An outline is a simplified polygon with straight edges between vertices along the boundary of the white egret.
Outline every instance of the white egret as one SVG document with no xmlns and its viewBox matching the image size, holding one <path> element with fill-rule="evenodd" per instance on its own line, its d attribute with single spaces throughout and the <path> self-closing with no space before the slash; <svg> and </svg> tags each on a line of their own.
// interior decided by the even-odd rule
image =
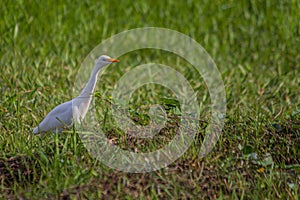
<svg viewBox="0 0 300 200">
<path fill-rule="evenodd" d="M 75 119 L 80 124 L 87 112 L 92 98 L 92 94 L 94 91 L 96 85 L 98 74 L 101 68 L 105 66 L 114 62 L 119 62 L 119 60 L 111 58 L 105 55 L 101 55 L 98 59 L 95 65 L 90 78 L 86 85 L 82 91 L 79 96 L 67 102 L 61 104 L 56 107 L 51 111 L 48 114 L 37 127 L 34 128 L 33 133 L 36 134 L 44 132 L 51 131 L 61 132 L 64 127 L 70 127 Z"/>
</svg>

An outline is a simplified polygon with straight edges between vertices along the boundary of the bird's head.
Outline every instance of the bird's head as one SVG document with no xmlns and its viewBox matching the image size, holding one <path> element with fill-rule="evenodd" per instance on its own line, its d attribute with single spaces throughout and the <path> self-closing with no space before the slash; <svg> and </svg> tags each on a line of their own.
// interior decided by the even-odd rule
<svg viewBox="0 0 300 200">
<path fill-rule="evenodd" d="M 114 62 L 119 62 L 119 60 L 112 58 L 106 55 L 103 55 L 99 57 L 97 61 L 97 65 L 102 67 L 103 66 L 110 64 Z"/>
</svg>

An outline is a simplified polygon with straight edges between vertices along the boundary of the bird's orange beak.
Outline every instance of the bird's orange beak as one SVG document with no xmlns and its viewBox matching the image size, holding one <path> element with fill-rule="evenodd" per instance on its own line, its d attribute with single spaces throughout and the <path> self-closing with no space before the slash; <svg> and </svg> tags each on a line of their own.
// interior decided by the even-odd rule
<svg viewBox="0 0 300 200">
<path fill-rule="evenodd" d="M 107 60 L 110 62 L 119 62 L 121 61 L 113 58 L 111 58 Z"/>
</svg>

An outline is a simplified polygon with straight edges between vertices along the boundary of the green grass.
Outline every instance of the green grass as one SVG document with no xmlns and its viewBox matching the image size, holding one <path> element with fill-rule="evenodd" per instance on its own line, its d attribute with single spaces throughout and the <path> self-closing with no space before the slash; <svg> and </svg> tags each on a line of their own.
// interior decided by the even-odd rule
<svg viewBox="0 0 300 200">
<path fill-rule="evenodd" d="M 72 198 L 156 199 L 165 198 L 274 199 L 300 199 L 300 99 L 299 95 L 300 83 L 300 16 L 300 2 L 295 0 L 287 1 L 201 1 L 173 1 L 79 1 L 75 2 L 67 1 L 0 1 L 0 33 L 0 64 L 1 68 L 0 87 L 0 199 L 17 198 L 36 199 L 51 198 Z M 150 26 L 174 29 L 192 37 L 203 46 L 215 61 L 225 84 L 227 104 L 227 116 L 222 134 L 213 151 L 206 157 L 199 159 L 198 155 L 208 117 L 206 112 L 201 114 L 200 130 L 188 151 L 179 159 L 166 168 L 150 173 L 130 174 L 114 170 L 93 159 L 84 147 L 76 133 L 72 131 L 58 135 L 50 133 L 41 138 L 31 134 L 32 130 L 54 106 L 72 98 L 72 87 L 81 63 L 89 52 L 102 41 L 117 33 L 133 28 Z M 176 118 L 168 122 L 166 130 L 151 140 L 139 140 L 128 136 L 118 128 L 111 117 L 110 94 L 116 81 L 129 69 L 140 64 L 154 61 L 167 64 L 171 64 L 187 78 L 198 93 L 198 101 L 209 104 L 209 95 L 204 83 L 194 72 L 192 68 L 172 54 L 153 50 L 138 50 L 119 57 L 122 62 L 107 69 L 98 84 L 97 90 L 101 95 L 96 97 L 99 121 L 111 140 L 125 149 L 137 149 L 137 151 L 147 151 L 159 148 L 168 142 L 176 125 Z M 141 124 L 148 124 L 147 108 L 152 103 L 168 104 L 160 95 L 171 93 L 155 85 L 149 85 L 139 89 L 132 100 L 131 117 Z M 170 117 L 175 113 L 176 103 L 169 110 Z"/>
</svg>

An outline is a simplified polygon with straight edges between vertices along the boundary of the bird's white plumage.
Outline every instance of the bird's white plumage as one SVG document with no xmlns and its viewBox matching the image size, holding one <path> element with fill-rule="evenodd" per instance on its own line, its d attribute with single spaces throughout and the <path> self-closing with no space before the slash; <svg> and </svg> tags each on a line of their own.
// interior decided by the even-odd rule
<svg viewBox="0 0 300 200">
<path fill-rule="evenodd" d="M 38 126 L 34 128 L 33 133 L 36 134 L 40 132 L 45 132 L 51 130 L 59 132 L 61 132 L 63 127 L 66 127 L 71 125 L 72 123 L 72 101 L 69 101 L 59 105 L 52 110 L 47 115 Z"/>
<path fill-rule="evenodd" d="M 68 127 L 72 125 L 72 124 L 75 119 L 77 123 L 81 123 L 85 116 L 87 112 L 92 98 L 92 94 L 95 88 L 99 71 L 101 68 L 113 62 L 118 62 L 118 60 L 110 58 L 109 56 L 103 55 L 98 58 L 98 59 L 88 82 L 85 87 L 82 91 L 80 95 L 72 100 L 61 104 L 57 106 L 51 111 L 47 115 L 38 126 L 34 128 L 33 133 L 36 134 L 43 132 L 51 131 L 60 132 L 62 131 L 64 127 Z"/>
</svg>

